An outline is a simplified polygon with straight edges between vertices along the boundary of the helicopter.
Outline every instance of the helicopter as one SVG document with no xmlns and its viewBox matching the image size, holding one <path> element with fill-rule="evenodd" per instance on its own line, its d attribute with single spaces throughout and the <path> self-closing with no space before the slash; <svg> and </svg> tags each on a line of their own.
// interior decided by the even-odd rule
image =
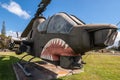
<svg viewBox="0 0 120 80">
<path fill-rule="evenodd" d="M 82 61 L 82 57 L 85 53 L 86 52 L 93 50 L 102 49 L 113 44 L 117 35 L 117 26 L 109 24 L 87 24 L 73 15 L 70 15 L 64 12 L 62 12 L 55 14 L 47 19 L 42 15 L 42 12 L 44 12 L 46 8 L 51 1 L 52 0 L 42 0 L 40 4 L 38 5 L 38 9 L 35 15 L 23 32 L 21 36 L 22 37 L 26 37 L 26 40 L 22 40 L 19 44 L 20 45 L 17 51 L 16 50 L 16 54 L 23 54 L 21 53 L 26 52 L 30 55 L 35 56 L 33 57 L 38 57 L 53 64 L 58 65 L 64 68 L 67 68 L 72 69 L 78 67 L 76 68 L 81 68 L 82 64 L 83 65 Z"/>
</svg>

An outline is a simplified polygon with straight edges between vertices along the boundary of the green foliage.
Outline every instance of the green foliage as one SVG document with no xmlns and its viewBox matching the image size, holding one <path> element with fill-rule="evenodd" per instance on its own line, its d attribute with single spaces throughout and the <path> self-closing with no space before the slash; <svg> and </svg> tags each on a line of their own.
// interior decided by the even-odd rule
<svg viewBox="0 0 120 80">
<path fill-rule="evenodd" d="M 1 32 L 0 37 L 0 49 L 3 49 L 8 48 L 9 40 L 10 42 L 11 38 L 6 36 L 5 21 L 3 21 Z"/>
<path fill-rule="evenodd" d="M 11 39 L 11 37 L 7 37 L 7 36 L 1 34 L 0 37 L 0 49 L 4 49 L 8 48 L 8 44 L 10 43 Z"/>
</svg>

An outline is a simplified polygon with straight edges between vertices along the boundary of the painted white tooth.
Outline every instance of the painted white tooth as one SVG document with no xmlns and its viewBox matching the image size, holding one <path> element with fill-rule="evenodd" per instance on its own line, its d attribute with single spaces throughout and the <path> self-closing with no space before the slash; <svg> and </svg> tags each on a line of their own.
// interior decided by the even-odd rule
<svg viewBox="0 0 120 80">
<path fill-rule="evenodd" d="M 63 47 L 65 44 L 65 42 L 63 40 L 61 46 Z"/>
<path fill-rule="evenodd" d="M 54 40 L 50 41 L 50 44 L 54 43 L 53 42 L 53 41 Z"/>
<path fill-rule="evenodd" d="M 49 54 L 49 60 L 51 60 L 51 56 Z"/>
<path fill-rule="evenodd" d="M 54 40 L 52 40 L 52 44 L 54 44 Z"/>
<path fill-rule="evenodd" d="M 50 60 L 50 56 L 48 54 L 48 60 Z"/>
<path fill-rule="evenodd" d="M 47 55 L 47 59 L 49 60 L 49 55 Z"/>
<path fill-rule="evenodd" d="M 60 40 L 58 40 L 58 46 L 60 44 Z"/>
<path fill-rule="evenodd" d="M 58 44 L 59 40 L 58 38 L 56 41 L 56 44 Z"/>
<path fill-rule="evenodd" d="M 55 44 L 56 40 L 53 40 L 53 44 Z"/>
<path fill-rule="evenodd" d="M 44 48 L 41 53 L 41 56 L 43 54 L 44 50 Z"/>
<path fill-rule="evenodd" d="M 45 59 L 47 59 L 47 55 L 45 55 Z"/>
<path fill-rule="evenodd" d="M 43 56 L 44 59 L 46 59 L 46 56 Z"/>
<path fill-rule="evenodd" d="M 45 48 L 47 48 L 49 43 L 48 42 L 45 46 Z"/>
<path fill-rule="evenodd" d="M 41 58 L 45 58 L 45 56 L 43 55 L 41 55 Z"/>
<path fill-rule="evenodd" d="M 44 54 L 43 56 L 44 60 L 46 58 Z"/>
<path fill-rule="evenodd" d="M 53 40 L 53 44 L 55 44 L 55 40 Z"/>
<path fill-rule="evenodd" d="M 46 56 L 49 61 L 49 55 Z"/>
<path fill-rule="evenodd" d="M 53 39 L 51 44 L 54 44 L 54 40 Z"/>
<path fill-rule="evenodd" d="M 46 59 L 46 56 L 44 54 L 43 58 Z"/>
<path fill-rule="evenodd" d="M 49 43 L 49 47 L 52 43 L 52 42 L 51 40 Z"/>
<path fill-rule="evenodd" d="M 46 59 L 48 59 L 48 55 L 46 55 Z"/>
<path fill-rule="evenodd" d="M 50 41 L 47 45 L 48 48 L 50 45 Z"/>
<path fill-rule="evenodd" d="M 55 44 L 57 44 L 57 39 L 55 39 Z"/>
<path fill-rule="evenodd" d="M 58 44 L 58 39 L 56 39 L 56 44 Z"/>
<path fill-rule="evenodd" d="M 60 39 L 59 41 L 59 45 L 61 45 L 62 41 Z"/>
<path fill-rule="evenodd" d="M 46 48 L 46 45 L 43 47 Z"/>
<path fill-rule="evenodd" d="M 68 47 L 68 44 L 65 44 L 65 49 L 69 48 Z"/>
</svg>

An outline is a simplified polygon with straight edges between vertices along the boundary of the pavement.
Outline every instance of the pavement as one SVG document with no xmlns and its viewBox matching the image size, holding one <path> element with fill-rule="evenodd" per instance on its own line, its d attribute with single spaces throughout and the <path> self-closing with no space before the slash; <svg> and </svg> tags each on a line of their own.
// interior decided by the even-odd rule
<svg viewBox="0 0 120 80">
<path fill-rule="evenodd" d="M 32 62 L 28 64 L 22 63 L 21 64 L 25 67 L 27 71 L 30 71 L 28 72 L 32 74 L 30 76 L 26 76 L 24 72 L 17 64 L 18 63 L 14 64 L 13 63 L 13 68 L 16 75 L 17 80 L 47 80 L 56 79 L 60 77 L 67 76 L 75 74 L 80 74 L 78 73 L 84 72 L 84 68 L 80 69 L 73 69 L 75 70 L 61 68 L 60 66 L 53 65 L 53 64 L 42 61 L 40 62 L 38 62 L 34 63 L 36 62 L 32 63 Z"/>
</svg>

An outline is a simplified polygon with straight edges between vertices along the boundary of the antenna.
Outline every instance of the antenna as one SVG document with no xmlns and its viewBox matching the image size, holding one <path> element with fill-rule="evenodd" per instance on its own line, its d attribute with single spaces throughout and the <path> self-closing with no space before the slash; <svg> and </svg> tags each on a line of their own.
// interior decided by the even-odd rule
<svg viewBox="0 0 120 80">
<path fill-rule="evenodd" d="M 120 20 L 116 25 L 117 27 L 120 23 Z"/>
<path fill-rule="evenodd" d="M 117 26 L 120 24 L 120 20 L 116 25 Z M 117 30 L 120 30 L 120 28 L 117 28 Z"/>
<path fill-rule="evenodd" d="M 16 32 L 17 38 L 19 38 L 19 34 L 20 33 Z"/>
</svg>

